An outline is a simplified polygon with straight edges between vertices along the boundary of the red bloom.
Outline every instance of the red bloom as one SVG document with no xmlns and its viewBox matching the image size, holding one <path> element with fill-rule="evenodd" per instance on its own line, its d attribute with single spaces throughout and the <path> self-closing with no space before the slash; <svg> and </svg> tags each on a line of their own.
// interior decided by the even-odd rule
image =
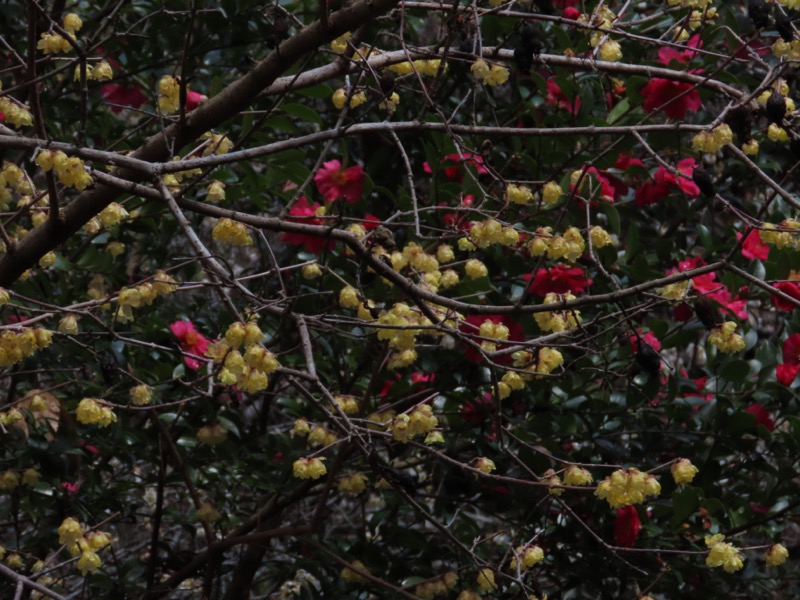
<svg viewBox="0 0 800 600">
<path fill-rule="evenodd" d="M 767 260 L 769 256 L 770 246 L 762 241 L 759 230 L 755 229 L 751 229 L 744 241 L 741 250 L 742 255 L 749 260 Z M 737 233 L 737 240 L 741 240 L 741 233 Z"/>
<path fill-rule="evenodd" d="M 687 398 L 692 398 L 697 397 L 702 399 L 706 402 L 711 402 L 714 397 L 713 393 L 706 393 L 704 392 L 708 377 L 701 377 L 699 378 L 690 380 L 696 385 L 696 391 L 693 391 L 683 394 L 682 397 Z M 699 409 L 699 406 L 695 407 Z"/>
<path fill-rule="evenodd" d="M 496 324 L 503 323 L 509 330 L 508 342 L 518 342 L 524 340 L 524 332 L 522 326 L 508 315 L 480 315 L 468 315 L 465 320 L 461 322 L 459 328 L 462 333 L 478 336 L 481 324 L 488 320 Z M 466 346 L 465 356 L 470 362 L 479 363 L 483 362 L 483 356 L 470 346 Z M 498 357 L 495 361 L 501 364 L 508 364 L 514 359 L 509 355 Z M 497 349 L 501 350 L 507 345 L 503 344 L 497 344 Z"/>
<path fill-rule="evenodd" d="M 334 247 L 334 242 L 323 237 L 315 235 L 307 234 L 284 232 L 281 236 L 281 240 L 291 245 L 296 246 L 304 245 L 308 251 L 314 254 L 319 254 L 324 248 L 331 249 Z M 299 199 L 290 210 L 288 221 L 302 223 L 312 225 L 322 225 L 323 221 L 316 216 L 316 212 L 321 206 L 317 203 L 309 205 L 305 197 L 300 197 Z"/>
<path fill-rule="evenodd" d="M 786 281 L 773 284 L 775 288 L 788 295 L 796 300 L 800 301 L 800 282 L 790 281 Z M 771 296 L 774 306 L 780 310 L 788 312 L 795 310 L 796 306 L 790 302 L 774 294 Z"/>
<path fill-rule="evenodd" d="M 494 402 L 491 393 L 487 393 L 473 400 L 466 401 L 461 407 L 459 412 L 462 419 L 467 423 L 473 426 L 479 426 L 488 419 L 494 411 Z"/>
<path fill-rule="evenodd" d="M 682 63 L 689 63 L 693 58 L 699 54 L 696 49 L 702 48 L 702 41 L 699 34 L 694 34 L 686 43 L 687 49 L 680 51 L 670 47 L 663 47 L 658 51 L 659 61 L 664 65 L 668 65 L 672 60 Z"/>
<path fill-rule="evenodd" d="M 600 190 L 599 199 L 608 202 L 613 203 L 616 195 L 616 190 L 609 178 L 599 172 L 594 166 L 585 169 L 585 173 L 582 179 L 581 188 L 582 190 L 586 189 L 587 181 L 591 176 L 600 186 Z M 589 189 L 596 190 L 596 185 L 594 185 Z M 574 184 L 571 185 L 571 190 L 574 190 Z"/>
<path fill-rule="evenodd" d="M 715 301 L 720 304 L 723 310 L 742 319 L 747 319 L 747 314 L 746 310 L 747 300 L 733 296 L 727 287 L 716 279 L 717 277 L 716 273 L 712 272 L 692 278 L 693 288 L 696 293 L 701 294 Z M 679 261 L 677 269 L 668 270 L 666 274 L 669 275 L 676 272 L 690 270 L 702 266 L 706 264 L 703 259 L 698 257 Z"/>
<path fill-rule="evenodd" d="M 762 425 L 771 432 L 774 431 L 775 425 L 774 421 L 771 415 L 761 404 L 753 403 L 745 410 L 756 418 L 756 425 Z"/>
<path fill-rule="evenodd" d="M 544 297 L 551 292 L 562 294 L 569 292 L 576 294 L 583 293 L 593 281 L 586 277 L 585 271 L 579 267 L 570 267 L 566 265 L 560 264 L 550 269 L 542 268 L 538 269 L 535 274 L 527 274 L 522 276 L 526 281 L 530 281 L 529 291 L 537 296 Z"/>
<path fill-rule="evenodd" d="M 555 80 L 552 78 L 547 80 L 546 84 L 547 88 L 547 94 L 545 98 L 545 102 L 550 105 L 554 105 L 567 111 L 574 115 L 579 113 L 581 106 L 581 99 L 577 95 L 572 99 L 568 99 Z"/>
<path fill-rule="evenodd" d="M 578 9 L 572 6 L 567 6 L 562 12 L 562 17 L 566 19 L 576 20 L 580 17 L 581 13 Z"/>
<path fill-rule="evenodd" d="M 135 85 L 129 86 L 114 83 L 110 83 L 101 87 L 100 92 L 103 99 L 117 106 L 111 106 L 111 110 L 116 113 L 122 112 L 123 107 L 131 107 L 136 109 L 143 105 L 147 100 L 147 98 L 139 87 Z"/>
<path fill-rule="evenodd" d="M 475 167 L 479 175 L 488 173 L 488 171 L 483 165 L 483 160 L 482 156 L 466 152 L 461 152 L 462 160 L 457 153 L 450 154 L 441 159 L 440 165 L 445 165 L 444 171 L 445 175 L 449 180 L 456 181 L 460 181 L 463 177 L 463 165 L 466 164 Z M 423 162 L 423 169 L 426 173 L 431 174 L 432 170 L 428 162 Z"/>
<path fill-rule="evenodd" d="M 639 167 L 644 168 L 644 164 L 640 159 L 632 157 L 628 155 L 620 153 L 614 167 L 616 169 L 624 171 L 632 167 Z"/>
<path fill-rule="evenodd" d="M 62 490 L 63 490 L 69 494 L 76 494 L 78 490 L 78 485 L 75 483 L 67 482 L 63 482 L 61 485 Z"/>
<path fill-rule="evenodd" d="M 614 524 L 614 536 L 617 547 L 633 547 L 640 531 L 641 527 L 641 523 L 637 509 L 633 506 L 627 506 L 622 508 L 617 509 L 617 515 Z"/>
<path fill-rule="evenodd" d="M 637 330 L 642 340 L 653 348 L 657 352 L 661 350 L 662 344 L 652 331 L 642 334 L 641 330 Z M 639 339 L 636 335 L 632 335 L 629 337 L 633 353 L 638 352 Z"/>
<path fill-rule="evenodd" d="M 657 203 L 669 194 L 671 187 L 667 182 L 654 179 L 648 179 L 638 186 L 635 192 L 635 203 L 639 208 Z"/>
<path fill-rule="evenodd" d="M 199 356 L 204 356 L 207 350 L 210 341 L 197 331 L 193 323 L 189 320 L 181 320 L 172 323 L 169 327 L 170 331 L 178 338 L 181 349 L 185 352 Z M 185 355 L 184 359 L 187 366 L 194 370 L 199 369 L 202 363 L 198 359 Z"/>
<path fill-rule="evenodd" d="M 343 170 L 340 160 L 332 160 L 324 163 L 322 168 L 315 174 L 314 179 L 319 191 L 329 203 L 342 198 L 347 202 L 352 204 L 361 199 L 365 175 L 362 167 L 358 165 Z"/>
<path fill-rule="evenodd" d="M 684 119 L 687 110 L 696 111 L 702 106 L 698 90 L 691 83 L 674 81 L 662 78 L 654 78 L 642 89 L 641 95 L 644 99 L 644 109 L 650 113 L 657 109 L 661 110 L 669 117 L 675 119 Z"/>
<path fill-rule="evenodd" d="M 198 106 L 208 99 L 205 95 L 201 94 L 201 93 L 189 90 L 187 91 L 186 106 L 186 110 L 191 111 L 195 110 Z"/>
<path fill-rule="evenodd" d="M 676 170 L 682 175 L 676 176 L 661 165 L 656 171 L 652 180 L 647 180 L 638 187 L 636 191 L 635 204 L 640 207 L 656 203 L 669 194 L 673 187 L 677 186 L 688 196 L 693 198 L 699 196 L 699 189 L 691 178 L 696 165 L 694 157 L 679 161 Z"/>
<path fill-rule="evenodd" d="M 776 377 L 779 382 L 786 386 L 790 386 L 800 371 L 800 334 L 793 334 L 786 339 L 783 344 L 782 349 L 783 364 L 776 365 Z"/>
</svg>

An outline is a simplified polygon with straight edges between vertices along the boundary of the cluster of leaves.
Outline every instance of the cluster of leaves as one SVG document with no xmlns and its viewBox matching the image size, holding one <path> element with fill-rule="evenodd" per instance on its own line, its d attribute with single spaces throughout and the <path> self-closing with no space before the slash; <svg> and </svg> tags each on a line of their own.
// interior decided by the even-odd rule
<svg viewBox="0 0 800 600">
<path fill-rule="evenodd" d="M 0 17 L 4 32 L 0 81 L 1 328 L 0 341 L 0 503 L 3 589 L 49 596 L 359 598 L 664 598 L 723 594 L 786 597 L 798 594 L 791 569 L 797 538 L 799 421 L 795 378 L 800 370 L 800 230 L 796 178 L 800 140 L 794 106 L 800 45 L 794 2 L 671 0 L 631 3 L 567 0 L 441 4 L 420 1 L 286 2 L 262 7 L 246 1 L 66 3 L 12 2 Z"/>
</svg>

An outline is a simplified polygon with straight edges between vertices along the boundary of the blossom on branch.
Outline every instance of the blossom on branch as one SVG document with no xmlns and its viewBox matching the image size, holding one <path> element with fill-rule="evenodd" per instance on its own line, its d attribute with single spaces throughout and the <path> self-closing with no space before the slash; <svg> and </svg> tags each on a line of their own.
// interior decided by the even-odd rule
<svg viewBox="0 0 800 600">
<path fill-rule="evenodd" d="M 314 180 L 320 193 L 328 203 L 341 199 L 351 204 L 358 202 L 362 196 L 365 173 L 359 164 L 343 170 L 340 160 L 332 160 L 324 163 L 315 175 Z"/>
</svg>

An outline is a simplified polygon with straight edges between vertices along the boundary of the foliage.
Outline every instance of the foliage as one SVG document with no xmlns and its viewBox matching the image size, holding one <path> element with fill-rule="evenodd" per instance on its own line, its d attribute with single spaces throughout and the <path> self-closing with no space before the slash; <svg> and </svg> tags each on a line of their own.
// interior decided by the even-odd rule
<svg viewBox="0 0 800 600">
<path fill-rule="evenodd" d="M 41 597 L 374 598 L 557 598 L 794 597 L 800 437 L 796 377 L 800 369 L 800 275 L 797 171 L 800 143 L 794 104 L 800 50 L 794 0 L 713 3 L 708 0 L 433 3 L 422 0 L 288 1 L 264 6 L 245 1 L 10 2 L 2 15 L 0 234 L 2 437 L 0 472 L 4 591 Z"/>
</svg>

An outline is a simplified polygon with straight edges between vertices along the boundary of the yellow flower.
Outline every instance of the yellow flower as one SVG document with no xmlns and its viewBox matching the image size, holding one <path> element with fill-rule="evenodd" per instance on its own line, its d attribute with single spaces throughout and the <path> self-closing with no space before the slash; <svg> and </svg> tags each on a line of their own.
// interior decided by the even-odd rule
<svg viewBox="0 0 800 600">
<path fill-rule="evenodd" d="M 622 56 L 621 46 L 616 40 L 607 40 L 602 43 L 599 49 L 600 58 L 605 61 L 612 62 L 618 61 Z"/>
<path fill-rule="evenodd" d="M 341 579 L 347 582 L 357 584 L 365 584 L 368 580 L 358 572 L 370 573 L 361 561 L 356 560 L 351 563 L 356 570 L 347 567 L 343 569 L 340 574 Z"/>
<path fill-rule="evenodd" d="M 246 225 L 228 218 L 221 218 L 212 230 L 212 239 L 221 243 L 225 243 L 236 246 L 250 246 L 254 244 Z"/>
<path fill-rule="evenodd" d="M 76 417 L 81 424 L 97 424 L 106 427 L 112 423 L 117 421 L 117 417 L 109 407 L 100 405 L 104 401 L 91 398 L 84 398 L 79 403 L 76 412 Z"/>
<path fill-rule="evenodd" d="M 759 143 L 755 140 L 751 140 L 742 145 L 742 150 L 746 155 L 750 156 L 754 156 L 758 154 L 759 150 Z"/>
<path fill-rule="evenodd" d="M 92 79 L 99 81 L 105 81 L 113 79 L 113 70 L 109 63 L 103 60 L 98 63 L 93 67 L 91 75 Z"/>
<path fill-rule="evenodd" d="M 488 474 L 496 470 L 496 465 L 492 460 L 485 457 L 480 457 L 475 460 L 475 468 L 483 473 Z"/>
<path fill-rule="evenodd" d="M 544 559 L 544 552 L 539 546 L 535 545 L 529 546 L 520 546 L 515 549 L 515 558 L 511 560 L 510 569 L 515 570 L 519 567 L 521 571 L 528 570 L 540 562 Z M 517 561 L 519 557 L 522 561 Z"/>
<path fill-rule="evenodd" d="M 534 198 L 532 191 L 526 186 L 519 186 L 515 184 L 509 184 L 506 189 L 506 199 L 510 202 L 523 205 L 527 204 Z"/>
<path fill-rule="evenodd" d="M 506 68 L 499 65 L 492 65 L 488 78 L 483 82 L 486 84 L 492 86 L 504 85 L 509 79 L 509 72 Z"/>
<path fill-rule="evenodd" d="M 225 185 L 223 182 L 215 180 L 210 183 L 207 187 L 206 191 L 207 193 L 206 198 L 207 202 L 216 203 L 226 200 L 225 191 Z"/>
<path fill-rule="evenodd" d="M 338 490 L 343 493 L 348 495 L 355 496 L 365 491 L 367 484 L 367 477 L 362 473 L 356 473 L 344 478 L 338 483 Z"/>
<path fill-rule="evenodd" d="M 671 472 L 676 484 L 679 485 L 683 485 L 691 482 L 699 470 L 687 459 L 681 458 L 671 466 Z"/>
<path fill-rule="evenodd" d="M 111 537 L 107 532 L 97 531 L 87 533 L 84 537 L 83 540 L 90 549 L 95 552 L 111 544 L 113 539 Z"/>
<path fill-rule="evenodd" d="M 94 551 L 83 551 L 80 558 L 77 563 L 77 567 L 83 576 L 85 576 L 89 573 L 94 573 L 99 569 L 102 564 L 100 557 Z"/>
<path fill-rule="evenodd" d="M 328 473 L 322 461 L 326 460 L 323 458 L 304 458 L 297 459 L 293 464 L 293 476 L 300 479 L 317 479 Z"/>
<path fill-rule="evenodd" d="M 63 27 L 69 34 L 73 35 L 82 28 L 83 24 L 82 20 L 77 14 L 73 13 L 69 13 L 64 16 L 63 23 Z"/>
<path fill-rule="evenodd" d="M 606 230 L 599 226 L 594 226 L 590 231 L 590 237 L 592 244 L 595 248 L 601 248 L 613 244 L 612 238 Z"/>
<path fill-rule="evenodd" d="M 493 571 L 489 568 L 484 568 L 479 571 L 476 580 L 476 582 L 481 592 L 488 592 L 496 590 L 497 586 L 495 582 L 495 577 Z"/>
<path fill-rule="evenodd" d="M 484 82 L 488 79 L 490 75 L 491 69 L 487 62 L 481 58 L 477 60 L 471 65 L 470 70 L 473 75 L 482 82 Z"/>
<path fill-rule="evenodd" d="M 42 50 L 45 54 L 68 53 L 72 48 L 68 41 L 59 34 L 49 33 L 41 33 L 41 37 L 37 44 L 37 49 Z"/>
<path fill-rule="evenodd" d="M 466 262 L 465 267 L 465 271 L 467 275 L 470 279 L 477 279 L 488 276 L 488 270 L 484 264 L 480 260 L 476 259 L 471 259 Z"/>
<path fill-rule="evenodd" d="M 768 567 L 775 567 L 784 564 L 789 555 L 788 551 L 781 543 L 775 544 L 769 548 L 765 554 L 765 562 Z"/>
<path fill-rule="evenodd" d="M 83 532 L 79 522 L 73 518 L 69 517 L 64 520 L 58 529 L 59 539 L 59 544 L 72 545 L 78 542 L 78 540 L 82 538 Z"/>
<path fill-rule="evenodd" d="M 642 503 L 648 496 L 656 496 L 660 491 L 660 485 L 653 476 L 643 473 L 634 468 L 617 470 L 599 483 L 595 491 L 595 496 L 607 500 L 611 508 L 619 508 L 630 505 Z"/>
<path fill-rule="evenodd" d="M 323 273 L 322 268 L 316 263 L 312 263 L 304 266 L 302 270 L 302 275 L 304 279 L 311 280 L 320 277 Z"/>
<path fill-rule="evenodd" d="M 564 485 L 579 486 L 588 485 L 593 482 L 593 477 L 589 471 L 576 465 L 570 465 L 566 470 L 564 476 Z"/>
<path fill-rule="evenodd" d="M 708 341 L 718 348 L 722 353 L 734 353 L 744 350 L 745 346 L 745 342 L 741 335 L 735 333 L 736 323 L 731 321 L 727 321 L 716 327 L 709 333 Z"/>
<path fill-rule="evenodd" d="M 39 472 L 36 469 L 30 468 L 24 471 L 21 482 L 22 482 L 22 485 L 31 486 L 35 485 L 40 480 L 41 476 Z"/>
<path fill-rule="evenodd" d="M 351 286 L 346 286 L 340 290 L 339 299 L 339 305 L 344 308 L 357 308 L 359 304 L 358 290 Z"/>
<path fill-rule="evenodd" d="M 331 42 L 330 46 L 332 50 L 338 54 L 344 53 L 348 45 L 348 41 L 352 36 L 352 32 L 346 32 Z"/>
<path fill-rule="evenodd" d="M 196 515 L 198 520 L 208 523 L 213 523 L 219 520 L 221 516 L 219 512 L 216 510 L 212 504 L 208 502 L 204 502 L 197 510 Z"/>
<path fill-rule="evenodd" d="M 778 142 L 785 143 L 791 141 L 787 131 L 775 123 L 769 124 L 768 133 L 768 138 L 773 141 Z"/>
<path fill-rule="evenodd" d="M 170 114 L 175 112 L 179 109 L 180 87 L 177 79 L 170 75 L 165 75 L 159 80 L 158 87 L 158 103 L 159 111 L 163 114 Z"/>
<path fill-rule="evenodd" d="M 745 557 L 741 553 L 740 551 L 731 544 L 723 541 L 724 536 L 720 534 L 712 536 L 706 536 L 705 543 L 710 549 L 709 553 L 706 559 L 706 565 L 713 568 L 722 566 L 726 572 L 731 573 L 738 571 L 743 567 Z"/>
<path fill-rule="evenodd" d="M 0 490 L 5 491 L 10 491 L 18 487 L 20 483 L 20 479 L 18 474 L 11 470 L 7 470 L 0 475 Z"/>
<path fill-rule="evenodd" d="M 217 423 L 216 424 L 204 426 L 199 429 L 196 435 L 198 442 L 211 446 L 217 445 L 223 442 L 227 439 L 228 431 L 223 428 L 221 424 Z"/>
<path fill-rule="evenodd" d="M 130 389 L 129 394 L 132 404 L 139 406 L 143 406 L 149 404 L 152 400 L 152 395 L 153 391 L 151 387 L 144 384 L 140 384 Z"/>
<path fill-rule="evenodd" d="M 561 496 L 564 492 L 564 488 L 554 486 L 561 486 L 562 484 L 561 478 L 551 469 L 548 469 L 544 474 L 542 480 L 543 482 L 548 484 L 550 487 L 548 491 L 551 495 Z"/>
</svg>

